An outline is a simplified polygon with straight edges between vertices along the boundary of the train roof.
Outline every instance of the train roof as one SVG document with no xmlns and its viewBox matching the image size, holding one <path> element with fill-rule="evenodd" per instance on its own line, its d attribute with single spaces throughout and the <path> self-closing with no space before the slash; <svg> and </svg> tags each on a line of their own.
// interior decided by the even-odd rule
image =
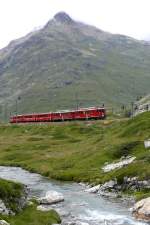
<svg viewBox="0 0 150 225">
<path fill-rule="evenodd" d="M 68 110 L 70 109 L 66 110 L 61 110 L 49 112 L 43 113 L 35 113 L 21 114 L 15 115 L 11 117 L 18 116 L 24 116 L 39 115 L 45 115 L 51 113 L 64 113 L 73 112 L 86 111 L 100 109 L 105 109 L 105 107 L 90 107 L 86 108 L 81 108 L 73 110 L 74 109 Z"/>
</svg>

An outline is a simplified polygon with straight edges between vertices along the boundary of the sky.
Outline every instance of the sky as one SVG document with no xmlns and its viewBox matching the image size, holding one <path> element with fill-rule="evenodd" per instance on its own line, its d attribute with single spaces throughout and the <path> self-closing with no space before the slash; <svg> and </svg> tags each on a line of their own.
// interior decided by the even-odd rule
<svg viewBox="0 0 150 225">
<path fill-rule="evenodd" d="M 64 11 L 70 15 L 74 19 L 88 24 L 93 25 L 103 30 L 113 33 L 117 33 L 127 35 L 133 37 L 137 39 L 141 39 L 150 40 L 150 0 L 0 0 L 0 48 L 2 48 L 8 44 L 12 40 L 16 39 L 25 35 L 36 28 L 41 27 L 49 21 L 56 13 L 60 11 Z"/>
</svg>

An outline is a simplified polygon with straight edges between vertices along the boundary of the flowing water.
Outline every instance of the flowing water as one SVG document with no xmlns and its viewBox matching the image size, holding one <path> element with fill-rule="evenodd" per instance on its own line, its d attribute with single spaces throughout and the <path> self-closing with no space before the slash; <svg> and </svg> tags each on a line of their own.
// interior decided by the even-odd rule
<svg viewBox="0 0 150 225">
<path fill-rule="evenodd" d="M 147 223 L 138 222 L 134 219 L 131 214 L 128 207 L 124 204 L 115 200 L 106 199 L 96 195 L 84 192 L 84 188 L 80 185 L 76 183 L 71 183 L 52 181 L 45 178 L 38 174 L 32 173 L 17 167 L 6 167 L 0 166 L 0 177 L 2 178 L 20 182 L 28 186 L 31 190 L 30 195 L 32 196 L 41 197 L 45 196 L 45 193 L 50 190 L 54 190 L 60 192 L 64 195 L 65 201 L 62 203 L 55 205 L 54 208 L 61 214 L 64 221 L 78 221 L 79 224 L 86 225 L 143 225 Z"/>
</svg>

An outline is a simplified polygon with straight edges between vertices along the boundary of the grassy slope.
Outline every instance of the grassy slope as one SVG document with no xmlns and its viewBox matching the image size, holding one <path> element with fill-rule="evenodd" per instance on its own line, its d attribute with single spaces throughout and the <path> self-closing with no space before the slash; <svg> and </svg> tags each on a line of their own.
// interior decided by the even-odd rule
<svg viewBox="0 0 150 225">
<path fill-rule="evenodd" d="M 97 183 L 101 183 L 116 176 L 121 183 L 124 176 L 138 176 L 142 179 L 150 179 L 150 154 L 149 150 L 145 149 L 143 142 L 146 138 L 150 138 L 150 113 L 145 113 L 133 119 L 120 121 L 98 121 L 91 123 L 88 122 L 84 123 L 75 122 L 73 123 L 42 125 L 6 126 L 0 126 L 0 164 L 9 165 L 16 165 L 21 166 L 32 171 L 35 171 L 52 178 L 63 180 L 86 181 Z M 123 155 L 132 155 L 137 157 L 136 161 L 130 165 L 121 169 L 108 173 L 104 174 L 101 168 L 107 162 L 117 161 Z"/>
<path fill-rule="evenodd" d="M 2 216 L 2 218 L 9 222 L 12 225 L 41 225 L 45 224 L 48 225 L 57 224 L 61 222 L 59 217 L 57 213 L 53 210 L 52 210 L 48 212 L 44 212 L 38 211 L 36 209 L 36 205 L 34 205 L 26 208 L 20 213 L 15 216 L 8 217 L 6 216 Z"/>
</svg>

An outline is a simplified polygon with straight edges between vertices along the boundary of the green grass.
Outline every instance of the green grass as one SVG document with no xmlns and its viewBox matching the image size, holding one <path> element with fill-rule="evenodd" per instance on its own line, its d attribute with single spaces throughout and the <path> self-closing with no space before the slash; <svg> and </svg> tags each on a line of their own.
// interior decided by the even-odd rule
<svg viewBox="0 0 150 225">
<path fill-rule="evenodd" d="M 84 122 L 73 122 L 45 124 L 41 125 L 37 124 L 33 125 L 16 125 L 0 126 L 0 164 L 5 165 L 20 166 L 31 171 L 38 172 L 47 177 L 61 180 L 90 182 L 95 184 L 102 183 L 115 177 L 121 182 L 122 182 L 124 176 L 137 176 L 141 179 L 150 179 L 150 151 L 144 148 L 144 140 L 150 138 L 150 113 L 145 113 L 129 120 L 114 120 L 106 121 Z M 129 155 L 136 156 L 135 162 L 121 169 L 112 171 L 113 172 L 105 173 L 101 169 L 105 162 L 111 163 L 120 159 L 122 155 L 126 156 Z"/>
<path fill-rule="evenodd" d="M 22 184 L 14 182 L 3 180 L 5 179 L 0 179 L 0 200 L 1 198 L 4 202 L 6 206 L 7 207 L 12 210 L 12 211 L 16 213 L 17 211 L 18 213 L 18 208 L 19 200 L 24 193 L 22 192 L 24 192 L 24 188 Z"/>
<path fill-rule="evenodd" d="M 35 204 L 32 206 L 30 206 L 26 208 L 20 213 L 15 216 L 1 216 L 1 218 L 6 220 L 7 221 L 12 225 L 45 225 L 49 225 L 56 224 L 61 222 L 59 215 L 53 210 L 52 210 L 48 212 L 44 212 L 38 211 L 36 210 L 36 206 Z"/>
</svg>

